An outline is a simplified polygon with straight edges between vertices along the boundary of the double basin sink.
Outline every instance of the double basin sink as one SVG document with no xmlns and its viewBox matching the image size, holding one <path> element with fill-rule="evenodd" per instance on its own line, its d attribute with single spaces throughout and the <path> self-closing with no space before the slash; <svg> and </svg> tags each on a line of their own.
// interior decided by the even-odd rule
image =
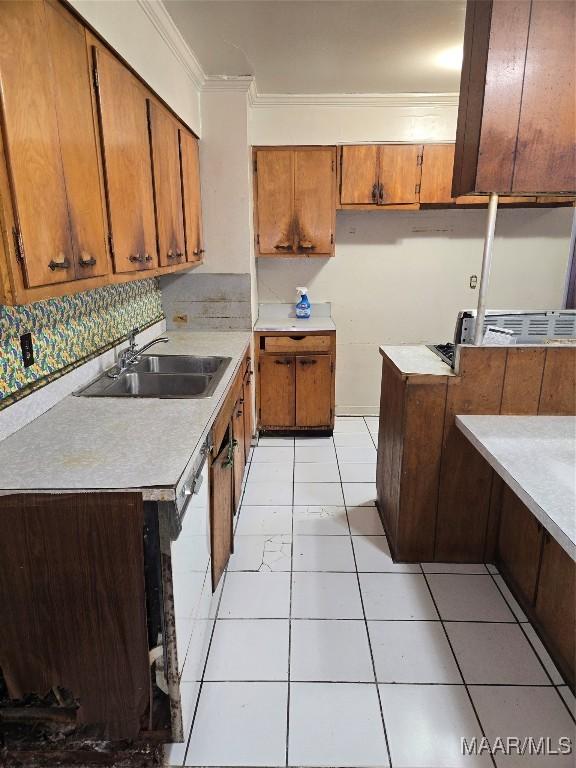
<svg viewBox="0 0 576 768">
<path fill-rule="evenodd" d="M 86 397 L 126 397 L 191 399 L 208 398 L 213 394 L 232 358 L 227 357 L 211 357 L 176 355 L 142 355 L 130 366 L 113 379 L 109 374 L 114 373 L 115 369 L 106 372 L 86 387 L 75 394 Z"/>
</svg>

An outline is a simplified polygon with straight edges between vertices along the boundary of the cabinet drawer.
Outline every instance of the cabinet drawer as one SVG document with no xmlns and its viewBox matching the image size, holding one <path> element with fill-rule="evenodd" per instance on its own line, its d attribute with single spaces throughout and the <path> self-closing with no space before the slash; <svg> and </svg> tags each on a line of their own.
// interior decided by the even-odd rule
<svg viewBox="0 0 576 768">
<path fill-rule="evenodd" d="M 331 348 L 331 336 L 309 335 L 295 335 L 293 336 L 271 336 L 265 338 L 265 350 L 268 352 L 277 352 L 284 353 L 291 352 L 308 351 L 312 352 L 319 351 L 329 351 Z"/>
</svg>

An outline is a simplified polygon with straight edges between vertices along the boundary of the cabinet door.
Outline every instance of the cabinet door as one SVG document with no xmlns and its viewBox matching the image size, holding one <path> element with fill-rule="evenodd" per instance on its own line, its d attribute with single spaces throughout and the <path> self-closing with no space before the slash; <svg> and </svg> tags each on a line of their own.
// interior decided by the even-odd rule
<svg viewBox="0 0 576 768">
<path fill-rule="evenodd" d="M 335 150 L 331 147 L 309 150 L 294 150 L 295 176 L 294 209 L 297 240 L 295 247 L 297 252 L 315 255 L 332 255 L 334 250 L 335 198 Z"/>
<path fill-rule="evenodd" d="M 419 198 L 420 203 L 436 204 L 454 202 L 451 191 L 454 159 L 454 144 L 432 144 L 424 145 L 421 176 L 421 184 Z"/>
<path fill-rule="evenodd" d="M 91 71 L 84 27 L 59 3 L 49 0 L 46 4 L 48 28 L 53 53 L 52 58 L 55 80 L 55 93 L 59 132 L 77 277 L 84 278 L 102 275 L 109 271 L 108 254 L 106 241 L 107 233 L 103 183 L 101 176 L 95 113 L 93 108 Z"/>
<path fill-rule="evenodd" d="M 245 465 L 246 467 L 245 452 L 244 429 L 244 408 L 245 406 L 243 396 L 241 396 L 236 403 L 233 411 L 232 422 L 234 445 L 234 509 L 238 510 L 240 503 Z"/>
<path fill-rule="evenodd" d="M 418 202 L 421 171 L 419 159 L 422 149 L 422 145 L 379 145 L 379 204 L 383 205 L 392 204 L 406 204 Z"/>
<path fill-rule="evenodd" d="M 0 66 L 3 131 L 16 223 L 20 231 L 20 251 L 24 258 L 25 281 L 28 287 L 40 286 L 69 281 L 76 278 L 64 175 L 58 128 L 53 72 L 44 4 L 40 2 L 20 2 L 16 1 L 0 2 Z"/>
<path fill-rule="evenodd" d="M 535 517 L 512 491 L 505 485 L 502 492 L 501 515 L 497 550 L 499 563 L 504 573 L 512 579 L 517 592 L 523 600 L 525 606 L 531 606 L 534 602 L 543 537 L 542 527 Z"/>
<path fill-rule="evenodd" d="M 258 250 L 261 255 L 278 255 L 294 253 L 293 211 L 294 207 L 294 154 L 292 150 L 265 149 L 256 151 L 256 159 L 257 229 Z"/>
<path fill-rule="evenodd" d="M 341 154 L 341 179 L 340 202 L 347 205 L 363 205 L 376 204 L 378 200 L 378 145 L 347 145 L 342 147 Z"/>
<path fill-rule="evenodd" d="M 233 527 L 233 449 L 231 441 L 226 439 L 218 455 L 212 462 L 210 470 L 210 527 L 211 551 L 212 589 L 214 593 L 226 567 L 232 550 Z"/>
<path fill-rule="evenodd" d="M 247 369 L 243 386 L 244 412 L 244 428 L 245 456 L 247 461 L 250 453 L 252 437 L 254 433 L 254 409 L 253 374 L 251 360 L 252 359 L 248 358 Z"/>
<path fill-rule="evenodd" d="M 563 671 L 570 676 L 573 685 L 575 675 L 576 641 L 576 564 L 555 540 L 546 533 L 536 599 L 535 614 L 541 625 L 554 657 L 558 656 L 562 663 Z"/>
<path fill-rule="evenodd" d="M 169 266 L 183 261 L 185 256 L 183 211 L 179 143 L 179 128 L 173 117 L 160 104 L 148 99 L 154 189 L 160 266 Z"/>
<path fill-rule="evenodd" d="M 98 97 L 102 136 L 102 145 L 115 271 L 122 273 L 155 268 L 157 264 L 154 208 L 146 97 L 144 89 L 126 67 L 104 48 L 95 44 L 92 49 L 99 84 Z"/>
<path fill-rule="evenodd" d="M 330 426 L 332 419 L 332 355 L 308 355 L 296 357 L 296 425 L 300 427 L 311 427 Z"/>
<path fill-rule="evenodd" d="M 259 369 L 259 423 L 261 427 L 292 427 L 295 423 L 295 356 L 273 355 L 266 354 L 260 356 Z"/>
<path fill-rule="evenodd" d="M 182 193 L 184 208 L 184 218 L 186 253 L 187 261 L 199 263 L 203 261 L 204 252 L 202 226 L 199 148 L 198 140 L 186 131 L 181 129 L 180 134 L 181 170 L 182 178 Z"/>
</svg>

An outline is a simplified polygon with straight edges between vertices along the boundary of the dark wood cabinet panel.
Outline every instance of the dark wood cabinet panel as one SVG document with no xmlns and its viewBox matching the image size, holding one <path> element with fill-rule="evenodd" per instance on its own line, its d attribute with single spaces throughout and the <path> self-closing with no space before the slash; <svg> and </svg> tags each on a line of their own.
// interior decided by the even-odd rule
<svg viewBox="0 0 576 768">
<path fill-rule="evenodd" d="M 203 262 L 204 247 L 203 240 L 202 217 L 200 171 L 199 146 L 198 140 L 186 131 L 180 129 L 180 142 L 182 185 L 182 194 L 184 209 L 184 217 L 186 252 L 187 261 L 199 264 Z"/>
<path fill-rule="evenodd" d="M 336 153 L 333 147 L 311 150 L 295 150 L 294 155 L 295 186 L 294 199 L 294 212 L 297 241 L 295 246 L 296 252 L 312 255 L 332 255 L 334 248 L 335 214 L 335 182 L 336 178 L 335 167 Z"/>
<path fill-rule="evenodd" d="M 155 205 L 158 246 L 158 257 L 160 266 L 168 266 L 182 262 L 185 258 L 184 226 L 180 158 L 179 131 L 178 123 L 162 106 L 149 99 L 147 102 L 149 118 Z"/>
<path fill-rule="evenodd" d="M 15 0 L 0 3 L 0 62 L 3 133 L 14 210 L 27 286 L 31 287 L 69 281 L 75 279 L 75 267 L 63 165 L 59 136 L 51 46 L 44 3 L 23 3 Z"/>
<path fill-rule="evenodd" d="M 212 460 L 210 468 L 210 527 L 211 551 L 212 592 L 214 592 L 227 565 L 232 550 L 233 534 L 233 509 L 234 499 L 233 476 L 233 456 L 234 452 L 230 425 L 229 439 L 224 442 L 218 455 Z"/>
<path fill-rule="evenodd" d="M 378 145 L 344 145 L 341 149 L 341 176 L 340 199 L 341 204 L 354 205 L 369 205 L 378 203 L 378 163 L 379 149 Z"/>
<path fill-rule="evenodd" d="M 534 605 L 543 539 L 542 527 L 533 515 L 508 487 L 504 486 L 502 490 L 500 514 L 500 523 L 497 548 L 497 565 L 513 583 L 515 593 L 520 599 L 524 606 Z"/>
<path fill-rule="evenodd" d="M 149 667 L 143 545 L 144 529 L 143 505 L 141 495 L 128 493 L 14 495 L 0 499 L 0 660 L 0 665 L 11 699 L 35 693 L 42 697 L 59 685 L 77 699 L 76 726 L 86 725 L 104 739 L 132 739 L 138 736 L 149 707 L 151 684 Z"/>
<path fill-rule="evenodd" d="M 113 247 L 114 268 L 116 272 L 130 272 L 153 269 L 157 266 L 156 239 L 152 177 L 146 98 L 146 91 L 131 73 L 107 50 L 92 38 L 92 52 L 98 79 L 98 99 L 108 207 Z"/>
<path fill-rule="evenodd" d="M 332 422 L 332 360 L 331 355 L 308 355 L 295 357 L 296 397 L 296 407 L 295 424 L 299 427 L 325 427 L 329 428 Z"/>
<path fill-rule="evenodd" d="M 574 44 L 575 6 L 571 0 L 468 0 L 465 27 L 464 54 L 460 92 L 453 187 L 454 197 L 475 192 L 520 193 L 574 193 L 576 186 L 576 146 L 574 140 L 576 132 L 576 53 Z"/>
<path fill-rule="evenodd" d="M 272 427 L 295 427 L 295 399 L 296 395 L 295 378 L 295 356 L 266 354 L 260 356 L 258 384 L 259 388 L 259 424 L 261 428 Z"/>
<path fill-rule="evenodd" d="M 535 608 L 535 617 L 545 631 L 547 643 L 553 656 L 558 662 L 573 686 L 575 682 L 576 647 L 576 564 L 555 540 L 545 534 Z"/>
</svg>

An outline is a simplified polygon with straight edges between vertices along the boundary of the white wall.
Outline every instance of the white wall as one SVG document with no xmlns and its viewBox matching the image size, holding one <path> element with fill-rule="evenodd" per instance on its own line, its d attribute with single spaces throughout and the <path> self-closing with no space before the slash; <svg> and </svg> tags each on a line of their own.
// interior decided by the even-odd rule
<svg viewBox="0 0 576 768">
<path fill-rule="evenodd" d="M 259 301 L 294 301 L 296 285 L 305 285 L 309 288 L 311 301 L 331 301 L 337 329 L 336 401 L 338 413 L 378 413 L 381 359 L 377 348 L 382 344 L 437 343 L 452 340 L 457 311 L 477 306 L 477 291 L 469 288 L 470 275 L 480 275 L 485 212 L 473 210 L 439 210 L 423 212 L 337 213 L 336 256 L 331 259 L 298 259 L 258 260 Z M 571 209 L 501 210 L 498 215 L 489 307 L 517 309 L 562 307 L 563 284 L 568 255 Z"/>
<path fill-rule="evenodd" d="M 197 134 L 201 135 L 200 92 L 202 74 L 193 56 L 189 51 L 162 4 L 151 0 L 71 0 L 72 5 L 101 36 L 109 43 Z"/>
</svg>

